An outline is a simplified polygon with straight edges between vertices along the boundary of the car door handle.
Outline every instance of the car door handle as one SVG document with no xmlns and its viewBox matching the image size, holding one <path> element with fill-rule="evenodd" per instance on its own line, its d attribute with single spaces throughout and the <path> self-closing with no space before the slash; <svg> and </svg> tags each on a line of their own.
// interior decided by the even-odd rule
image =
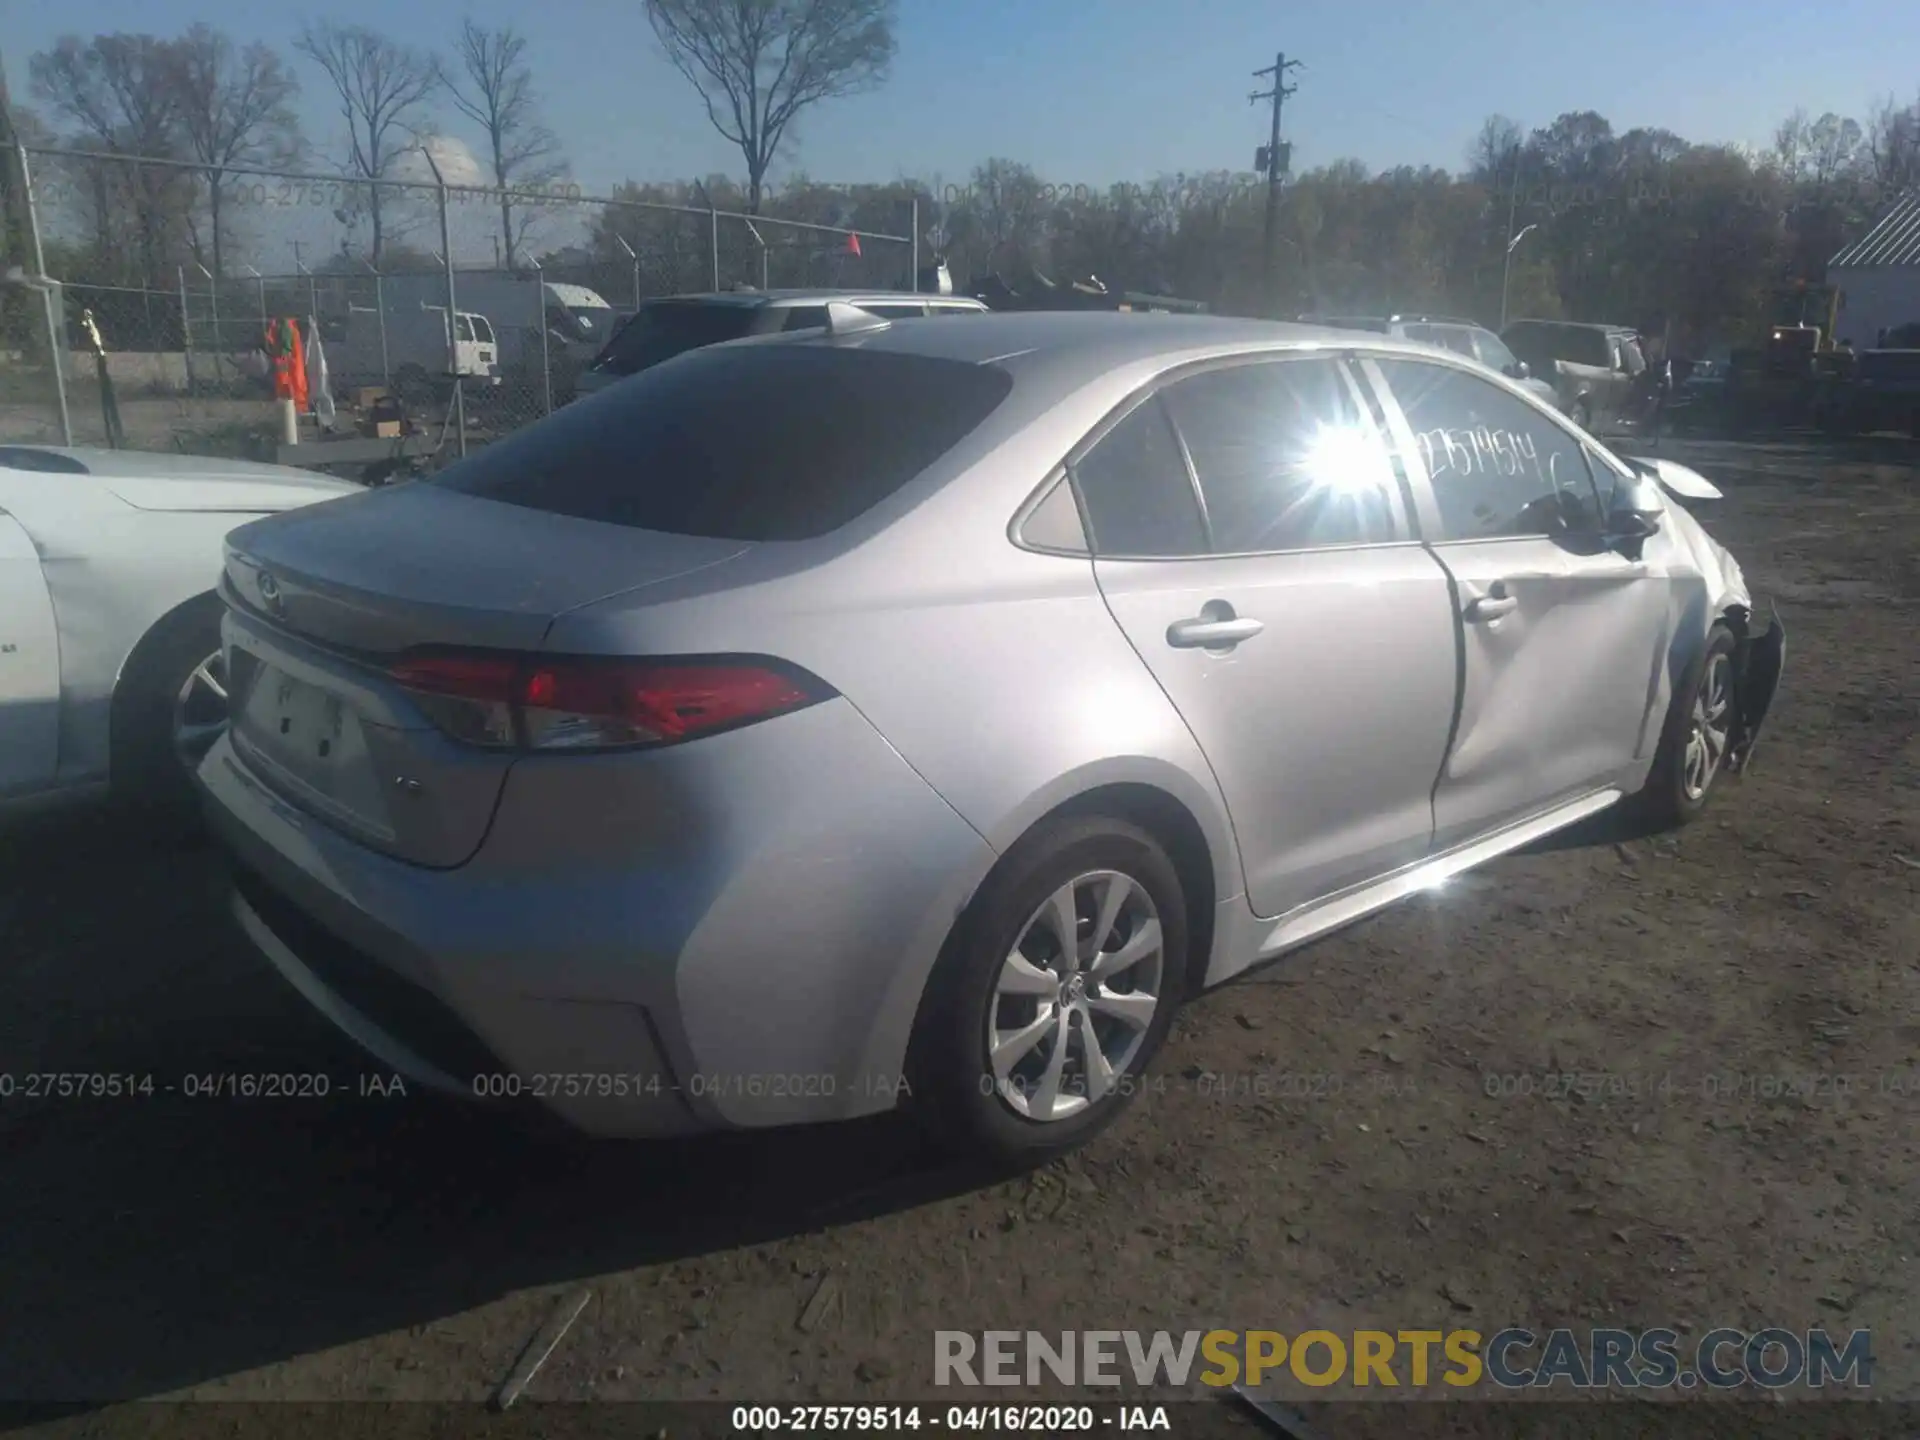
<svg viewBox="0 0 1920 1440">
<path fill-rule="evenodd" d="M 1264 622 L 1250 618 L 1217 618 L 1202 616 L 1176 621 L 1169 625 L 1166 636 L 1168 645 L 1177 648 L 1225 648 L 1254 637 L 1264 630 Z"/>
<path fill-rule="evenodd" d="M 1468 606 L 1467 618 L 1476 622 L 1493 620 L 1505 615 L 1516 608 L 1517 600 L 1508 595 L 1501 593 L 1478 598 Z"/>
</svg>

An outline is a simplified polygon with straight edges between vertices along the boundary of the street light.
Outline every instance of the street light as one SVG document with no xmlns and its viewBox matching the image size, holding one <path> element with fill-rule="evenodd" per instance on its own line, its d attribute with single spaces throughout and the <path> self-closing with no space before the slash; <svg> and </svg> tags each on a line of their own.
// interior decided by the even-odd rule
<svg viewBox="0 0 1920 1440">
<path fill-rule="evenodd" d="M 640 261 L 632 246 L 621 236 L 616 234 L 614 238 L 625 252 L 632 263 L 633 281 L 633 303 L 636 310 L 641 306 L 641 295 Z"/>
<path fill-rule="evenodd" d="M 536 272 L 537 317 L 541 342 L 543 384 L 544 414 L 550 415 L 553 410 L 551 381 L 552 377 L 549 348 L 549 328 L 545 314 L 546 296 L 543 267 L 537 259 L 529 255 L 526 260 Z"/>
<path fill-rule="evenodd" d="M 766 242 L 750 219 L 744 222 L 754 241 L 759 245 L 762 262 L 761 267 L 762 279 L 761 290 L 767 290 L 769 282 L 769 251 Z"/>
<path fill-rule="evenodd" d="M 1508 314 L 1508 295 L 1512 257 L 1520 241 L 1529 233 L 1538 227 L 1536 222 L 1526 226 L 1513 235 L 1506 245 L 1503 273 L 1500 313 L 1500 330 L 1506 329 Z"/>
<path fill-rule="evenodd" d="M 383 275 L 371 261 L 363 256 L 360 261 L 375 278 L 375 293 L 377 322 L 382 360 L 383 384 L 390 388 L 392 380 L 384 302 Z"/>
<path fill-rule="evenodd" d="M 263 331 L 267 320 L 267 310 L 264 277 L 258 269 L 251 264 L 247 264 L 245 268 L 256 281 L 258 295 L 259 313 Z"/>
<path fill-rule="evenodd" d="M 224 375 L 221 361 L 222 337 L 218 306 L 217 282 L 211 271 L 203 264 L 196 261 L 196 267 L 209 282 L 210 316 L 213 335 L 213 357 L 217 385 L 224 384 Z"/>
</svg>

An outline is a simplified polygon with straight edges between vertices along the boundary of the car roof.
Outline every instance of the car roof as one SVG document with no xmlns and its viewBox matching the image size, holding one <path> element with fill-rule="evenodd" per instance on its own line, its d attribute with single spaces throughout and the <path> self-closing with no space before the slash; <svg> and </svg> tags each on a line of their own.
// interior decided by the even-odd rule
<svg viewBox="0 0 1920 1440">
<path fill-rule="evenodd" d="M 1394 337 L 1314 325 L 1163 312 L 1072 311 L 1068 312 L 989 312 L 963 326 L 888 325 L 837 336 L 816 330 L 731 343 L 781 343 L 840 345 L 982 365 L 1017 363 L 1023 372 L 1043 368 L 1059 372 L 1063 378 L 1091 380 L 1116 367 L 1163 358 L 1175 363 L 1272 349 L 1312 349 L 1393 351 L 1430 359 L 1433 347 Z"/>
<path fill-rule="evenodd" d="M 1483 329 L 1479 322 L 1465 318 L 1416 313 L 1396 313 L 1388 315 L 1315 314 L 1306 318 L 1304 322 L 1337 327 L 1350 327 L 1403 324 L 1448 325 L 1472 329 Z"/>
<path fill-rule="evenodd" d="M 822 304 L 833 301 L 857 304 L 863 300 L 873 303 L 926 302 L 986 310 L 984 303 L 972 297 L 876 289 L 794 288 L 705 292 L 663 296 L 645 301 L 644 305 L 671 304 L 729 305 L 750 307 Z"/>
</svg>

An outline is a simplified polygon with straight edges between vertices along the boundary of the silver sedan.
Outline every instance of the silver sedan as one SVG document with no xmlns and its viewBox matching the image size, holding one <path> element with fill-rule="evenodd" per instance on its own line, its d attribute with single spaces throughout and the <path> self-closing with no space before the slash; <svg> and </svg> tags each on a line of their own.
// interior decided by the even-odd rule
<svg viewBox="0 0 1920 1440">
<path fill-rule="evenodd" d="M 239 923 L 298 991 L 383 1063 L 442 1091 L 540 1107 L 593 1134 L 643 1135 L 842 1119 L 908 1104 L 951 1139 L 1004 1158 L 1043 1155 L 1080 1143 L 1124 1106 L 1183 1000 L 1413 892 L 1626 800 L 1657 824 L 1686 821 L 1748 756 L 1781 672 L 1781 628 L 1757 613 L 1737 565 L 1679 503 L 1719 493 L 1674 463 L 1625 461 L 1484 367 L 1387 337 L 1199 317 L 1042 313 L 889 323 L 837 305 L 829 329 L 702 349 L 630 378 L 427 479 L 248 525 L 229 538 L 223 586 L 232 726 L 199 770 L 211 819 L 234 861 Z"/>
</svg>

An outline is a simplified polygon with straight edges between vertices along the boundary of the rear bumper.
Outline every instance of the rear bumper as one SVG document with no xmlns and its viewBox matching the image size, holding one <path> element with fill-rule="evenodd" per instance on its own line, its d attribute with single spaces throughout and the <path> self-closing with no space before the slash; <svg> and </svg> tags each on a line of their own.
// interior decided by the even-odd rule
<svg viewBox="0 0 1920 1440">
<path fill-rule="evenodd" d="M 269 961 L 317 1008 L 384 1065 L 451 1093 L 532 1100 L 583 1132 L 637 1136 L 851 1118 L 897 1104 L 906 1044 L 925 979 L 954 919 L 994 857 L 985 843 L 845 701 L 831 701 L 759 726 L 653 754 L 522 758 L 509 774 L 487 839 L 467 865 L 431 870 L 381 855 L 283 802 L 223 739 L 201 767 L 210 826 L 234 862 L 240 922 Z"/>
</svg>

